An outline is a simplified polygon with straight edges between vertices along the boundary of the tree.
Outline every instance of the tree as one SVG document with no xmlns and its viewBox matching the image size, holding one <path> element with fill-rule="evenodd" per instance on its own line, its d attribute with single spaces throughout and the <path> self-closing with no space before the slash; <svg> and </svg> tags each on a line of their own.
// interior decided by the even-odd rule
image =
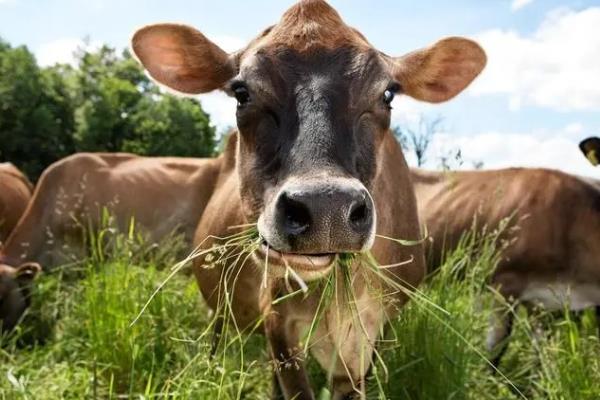
<svg viewBox="0 0 600 400">
<path fill-rule="evenodd" d="M 208 115 L 203 111 L 199 102 L 189 98 L 181 98 L 161 93 L 156 85 L 150 81 L 128 51 L 124 51 L 119 57 L 112 48 L 104 46 L 94 53 L 82 51 L 77 55 L 79 66 L 76 76 L 76 94 L 79 106 L 76 111 L 76 125 L 75 136 L 78 151 L 127 151 L 145 155 L 165 155 L 199 157 L 212 155 L 215 144 L 215 130 L 210 124 Z"/>
<path fill-rule="evenodd" d="M 443 154 L 439 158 L 439 163 L 438 168 L 445 171 L 455 170 L 460 168 L 464 164 L 464 160 L 462 155 L 462 151 L 456 148 L 448 150 Z"/>
<path fill-rule="evenodd" d="M 210 126 L 208 117 L 196 100 L 178 98 L 171 95 L 161 95 L 151 98 L 143 98 L 139 103 L 131 116 L 132 128 L 132 137 L 124 141 L 122 150 L 151 156 L 168 154 L 181 156 L 198 157 L 207 157 L 213 154 L 215 147 L 215 140 L 214 129 Z"/>
<path fill-rule="evenodd" d="M 78 50 L 76 54 L 77 66 L 57 65 L 47 68 L 38 67 L 34 55 L 25 47 L 13 48 L 0 38 L 0 160 L 11 161 L 26 172 L 33 181 L 51 163 L 76 151 L 129 151 L 144 155 L 163 155 L 201 157 L 213 155 L 215 147 L 215 130 L 198 100 L 163 94 L 126 50 L 119 55 L 112 47 L 104 46 L 95 51 Z"/>
<path fill-rule="evenodd" d="M 408 126 L 397 126 L 391 129 L 404 150 L 414 152 L 417 160 L 417 166 L 420 167 L 426 162 L 426 154 L 434 136 L 443 129 L 441 125 L 443 120 L 440 116 L 432 119 L 421 116 L 415 128 Z"/>
<path fill-rule="evenodd" d="M 49 164 L 74 151 L 72 138 L 73 124 L 73 104 L 62 81 L 63 71 L 59 68 L 39 69 L 32 53 L 24 46 L 13 48 L 0 39 L 0 158 L 13 162 L 30 176 L 35 178 Z"/>
</svg>

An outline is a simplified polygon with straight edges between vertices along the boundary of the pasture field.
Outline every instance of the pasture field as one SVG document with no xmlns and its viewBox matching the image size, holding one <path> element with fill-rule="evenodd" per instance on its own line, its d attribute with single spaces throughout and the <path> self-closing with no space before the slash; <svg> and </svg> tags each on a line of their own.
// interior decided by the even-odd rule
<svg viewBox="0 0 600 400">
<path fill-rule="evenodd" d="M 270 395 L 271 375 L 264 339 L 260 336 L 243 337 L 244 349 L 234 343 L 211 359 L 209 322 L 211 318 L 203 303 L 193 277 L 185 269 L 170 279 L 137 321 L 132 323 L 154 291 L 168 276 L 175 259 L 176 239 L 158 246 L 146 246 L 134 233 L 114 238 L 110 251 L 92 239 L 90 256 L 76 265 L 63 267 L 38 279 L 32 306 L 16 334 L 0 339 L 0 399 L 239 399 L 266 399 Z M 494 373 L 484 357 L 484 339 L 493 293 L 486 287 L 485 280 L 497 259 L 498 236 L 493 232 L 485 236 L 468 235 L 458 250 L 449 255 L 441 271 L 428 279 L 421 289 L 426 298 L 411 302 L 394 321 L 379 349 L 381 360 L 376 363 L 368 382 L 369 399 L 600 399 L 600 347 L 595 316 L 591 311 L 576 316 L 569 313 L 557 316 L 540 313 L 527 319 L 522 310 L 516 310 L 517 317 L 512 342 L 498 372 Z M 321 399 L 329 398 L 319 369 L 309 360 L 316 391 Z"/>
</svg>

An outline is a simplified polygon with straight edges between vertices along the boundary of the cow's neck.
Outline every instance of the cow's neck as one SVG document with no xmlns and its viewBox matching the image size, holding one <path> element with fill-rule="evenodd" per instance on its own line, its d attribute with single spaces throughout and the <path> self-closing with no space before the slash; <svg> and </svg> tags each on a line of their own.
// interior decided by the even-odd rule
<svg viewBox="0 0 600 400">
<path fill-rule="evenodd" d="M 11 234 L 7 239 L 0 252 L 0 260 L 6 260 L 6 264 L 15 266 L 25 261 L 44 263 L 41 257 L 48 239 L 45 234 L 45 229 L 42 229 L 41 221 L 36 221 L 35 226 L 30 223 L 36 220 L 30 216 L 30 218 L 22 218 Z M 31 212 L 35 212 L 34 207 L 30 207 Z"/>
<path fill-rule="evenodd" d="M 378 162 L 377 174 L 373 186 L 372 193 L 377 211 L 377 236 L 371 251 L 380 265 L 395 264 L 412 260 L 410 268 L 405 265 L 387 269 L 387 271 L 394 274 L 407 284 L 415 286 L 419 283 L 425 272 L 425 264 L 423 247 L 421 243 L 421 235 L 415 195 L 408 167 L 401 149 L 394 137 L 388 132 L 380 148 L 377 156 Z M 393 241 L 382 238 L 381 236 L 411 241 L 420 243 L 412 246 L 403 245 Z"/>
</svg>

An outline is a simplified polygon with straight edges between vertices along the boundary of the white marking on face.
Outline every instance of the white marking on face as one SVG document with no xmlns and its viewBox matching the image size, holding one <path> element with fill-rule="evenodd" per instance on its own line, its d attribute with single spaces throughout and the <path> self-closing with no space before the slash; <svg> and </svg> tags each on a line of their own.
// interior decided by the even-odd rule
<svg viewBox="0 0 600 400">
<path fill-rule="evenodd" d="M 524 302 L 539 303 L 549 310 L 561 310 L 567 305 L 572 310 L 580 310 L 595 306 L 600 305 L 600 286 L 598 285 L 568 282 L 530 282 L 519 298 Z"/>
</svg>

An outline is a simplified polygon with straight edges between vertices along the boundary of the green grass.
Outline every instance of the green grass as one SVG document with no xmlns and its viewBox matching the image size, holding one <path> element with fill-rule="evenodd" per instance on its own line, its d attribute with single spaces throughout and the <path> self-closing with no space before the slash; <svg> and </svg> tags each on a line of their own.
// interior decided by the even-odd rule
<svg viewBox="0 0 600 400">
<path fill-rule="evenodd" d="M 213 359 L 209 359 L 210 337 L 207 333 L 213 318 L 202 301 L 193 277 L 186 268 L 173 276 L 156 295 L 138 319 L 132 324 L 152 294 L 170 276 L 177 242 L 169 240 L 159 248 L 144 246 L 143 240 L 131 232 L 105 239 L 102 232 L 91 237 L 91 255 L 79 263 L 45 274 L 38 279 L 32 306 L 19 330 L 13 335 L 0 339 L 0 399 L 119 399 L 124 398 L 147 399 L 265 399 L 270 394 L 271 372 L 262 336 L 244 337 L 243 359 L 238 346 L 230 345 Z M 493 295 L 485 283 L 497 260 L 497 247 L 503 245 L 494 231 L 484 235 L 467 235 L 456 251 L 448 255 L 445 265 L 421 287 L 422 295 L 415 298 L 392 323 L 379 347 L 382 360 L 375 363 L 368 384 L 369 397 L 375 399 L 600 399 L 600 346 L 594 313 L 526 316 L 523 310 L 517 310 L 513 339 L 500 367 L 501 373 L 493 373 L 485 358 L 484 339 Z M 318 393 L 327 380 L 312 360 L 310 367 Z M 534 334 L 538 325 L 544 325 L 544 334 Z M 440 307 L 431 307 L 424 298 Z"/>
</svg>

